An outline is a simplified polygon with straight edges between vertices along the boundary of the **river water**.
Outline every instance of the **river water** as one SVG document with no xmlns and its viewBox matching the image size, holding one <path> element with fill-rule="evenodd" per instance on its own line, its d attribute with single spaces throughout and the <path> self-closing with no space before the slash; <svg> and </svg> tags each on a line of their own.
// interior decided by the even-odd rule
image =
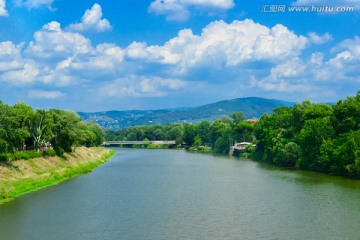
<svg viewBox="0 0 360 240">
<path fill-rule="evenodd" d="M 110 161 L 89 174 L 81 176 L 58 185 L 25 195 L 15 200 L 0 206 L 0 240 L 31 240 L 126 239 L 260 239 L 317 239 L 360 239 L 360 181 L 351 180 L 314 173 L 281 169 L 247 160 L 242 160 L 224 156 L 214 156 L 210 154 L 199 154 L 173 150 L 117 149 L 117 153 Z"/>
</svg>

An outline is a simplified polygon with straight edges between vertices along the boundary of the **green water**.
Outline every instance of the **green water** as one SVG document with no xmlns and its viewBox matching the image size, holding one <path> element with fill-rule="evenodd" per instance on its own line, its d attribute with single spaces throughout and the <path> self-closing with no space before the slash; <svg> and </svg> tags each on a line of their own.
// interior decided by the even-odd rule
<svg viewBox="0 0 360 240">
<path fill-rule="evenodd" d="M 314 173 L 286 170 L 273 167 L 247 160 L 241 160 L 224 156 L 190 153 L 183 151 L 167 150 L 117 149 L 117 153 L 110 162 L 103 165 L 91 173 L 52 187 L 32 193 L 0 206 L 0 240 L 83 239 L 253 239 L 360 239 L 360 181 L 351 180 Z"/>
</svg>

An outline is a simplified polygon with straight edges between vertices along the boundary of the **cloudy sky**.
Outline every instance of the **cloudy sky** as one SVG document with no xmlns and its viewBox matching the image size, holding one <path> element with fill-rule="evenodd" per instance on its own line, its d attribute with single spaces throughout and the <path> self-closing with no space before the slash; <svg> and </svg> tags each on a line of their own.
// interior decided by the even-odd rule
<svg viewBox="0 0 360 240">
<path fill-rule="evenodd" d="M 24 101 L 35 108 L 59 108 L 77 111 L 90 111 L 144 109 L 156 109 L 197 106 L 221 100 L 253 96 L 293 101 L 308 99 L 318 102 L 334 101 L 356 93 L 360 88 L 360 0 L 287 0 L 283 1 L 269 0 L 125 0 L 118 1 L 100 0 L 72 1 L 68 0 L 0 0 L 0 100 L 11 105 L 19 101 Z"/>
</svg>

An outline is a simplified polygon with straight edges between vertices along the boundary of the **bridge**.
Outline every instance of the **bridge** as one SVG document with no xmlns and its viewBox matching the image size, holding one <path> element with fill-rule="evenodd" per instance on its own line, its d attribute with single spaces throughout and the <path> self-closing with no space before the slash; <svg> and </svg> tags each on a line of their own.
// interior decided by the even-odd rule
<svg viewBox="0 0 360 240">
<path fill-rule="evenodd" d="M 174 141 L 166 141 L 163 140 L 159 141 L 107 141 L 102 144 L 104 146 L 122 145 L 147 145 L 151 144 L 158 145 L 174 145 L 177 143 Z"/>
</svg>

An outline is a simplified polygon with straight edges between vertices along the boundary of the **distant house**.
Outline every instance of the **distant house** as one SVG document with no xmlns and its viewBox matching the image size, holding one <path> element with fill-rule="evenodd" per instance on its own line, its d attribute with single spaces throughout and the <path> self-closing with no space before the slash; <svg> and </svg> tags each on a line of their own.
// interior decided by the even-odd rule
<svg viewBox="0 0 360 240">
<path fill-rule="evenodd" d="M 257 123 L 259 120 L 256 118 L 251 118 L 246 121 L 248 121 L 252 123 Z"/>
</svg>

